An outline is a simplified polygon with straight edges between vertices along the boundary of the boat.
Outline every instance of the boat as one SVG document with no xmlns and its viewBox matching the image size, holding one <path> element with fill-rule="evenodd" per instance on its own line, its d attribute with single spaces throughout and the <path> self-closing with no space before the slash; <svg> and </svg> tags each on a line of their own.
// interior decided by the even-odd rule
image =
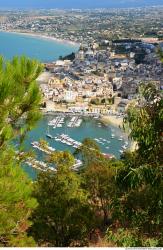
<svg viewBox="0 0 163 250">
<path fill-rule="evenodd" d="M 46 134 L 47 137 L 51 139 L 53 139 L 53 136 L 49 134 Z"/>
<path fill-rule="evenodd" d="M 56 142 L 57 141 L 61 141 L 61 139 L 57 137 L 55 137 Z"/>
<path fill-rule="evenodd" d="M 120 153 L 122 154 L 124 151 L 123 150 L 119 150 Z"/>
<path fill-rule="evenodd" d="M 49 131 L 49 127 L 48 125 L 46 136 L 47 137 L 51 139 L 53 139 L 53 137 L 50 133 Z"/>
<path fill-rule="evenodd" d="M 62 124 L 58 123 L 60 124 L 57 124 L 57 127 L 62 127 Z"/>
</svg>

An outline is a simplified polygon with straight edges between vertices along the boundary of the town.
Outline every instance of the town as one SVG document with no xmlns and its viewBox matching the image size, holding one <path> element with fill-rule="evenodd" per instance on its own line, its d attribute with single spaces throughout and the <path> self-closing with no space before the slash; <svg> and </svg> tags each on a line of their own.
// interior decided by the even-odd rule
<svg viewBox="0 0 163 250">
<path fill-rule="evenodd" d="M 112 40 L 126 38 L 147 38 L 149 37 L 158 38 L 160 41 L 163 37 L 163 7 L 159 6 L 160 7 L 152 7 L 120 9 L 77 9 L 61 10 L 57 9 L 43 10 L 0 10 L 0 30 L 11 31 L 44 35 L 78 43 L 85 43 L 89 44 L 95 41 L 99 42 L 103 39 Z"/>
<path fill-rule="evenodd" d="M 115 116 L 117 122 L 123 117 L 128 106 L 134 100 L 139 100 L 138 91 L 139 85 L 142 83 L 154 83 L 158 89 L 162 89 L 163 85 L 163 74 L 162 65 L 157 54 L 159 46 L 148 42 L 144 42 L 140 40 L 124 39 L 111 41 L 104 40 L 99 43 L 95 42 L 89 45 L 84 44 L 80 46 L 79 51 L 52 63 L 45 63 L 45 71 L 38 79 L 44 98 L 44 105 L 46 111 L 70 112 L 88 114 L 103 115 L 105 119 L 108 116 Z"/>
<path fill-rule="evenodd" d="M 163 45 L 163 34 L 162 19 L 163 7 L 147 7 L 149 8 L 121 9 L 65 10 L 57 10 L 7 11 L 0 12 L 0 28 L 4 31 L 11 31 L 46 36 L 69 41 L 79 44 L 79 50 L 75 53 L 68 55 L 64 58 L 60 57 L 57 61 L 45 63 L 45 71 L 38 79 L 43 94 L 44 100 L 43 110 L 48 111 L 69 112 L 86 114 L 103 115 L 104 120 L 111 116 L 111 120 L 120 125 L 126 109 L 131 102 L 138 99 L 138 88 L 141 83 L 151 82 L 155 84 L 158 89 L 162 89 L 163 83 L 163 74 L 162 65 L 158 55 L 158 51 Z"/>
<path fill-rule="evenodd" d="M 92 1 L 82 0 L 35 0 L 7 0 L 0 2 L 0 132 L 0 247 L 84 247 L 101 247 L 114 249 L 120 247 L 125 249 L 145 247 L 145 249 L 161 248 L 163 244 L 163 191 L 163 80 L 163 6 L 160 6 L 162 0 L 96 0 Z M 140 5 L 145 7 L 135 7 Z"/>
</svg>

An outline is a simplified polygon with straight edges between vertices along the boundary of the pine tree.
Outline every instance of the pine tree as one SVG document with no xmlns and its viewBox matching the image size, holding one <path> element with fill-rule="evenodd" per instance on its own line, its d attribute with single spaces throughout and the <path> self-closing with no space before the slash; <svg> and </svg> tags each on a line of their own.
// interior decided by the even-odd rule
<svg viewBox="0 0 163 250">
<path fill-rule="evenodd" d="M 33 239 L 27 236 L 26 232 L 31 223 L 29 219 L 30 214 L 37 204 L 36 199 L 32 198 L 32 183 L 24 172 L 21 167 L 21 160 L 13 145 L 13 139 L 18 138 L 21 145 L 26 134 L 36 123 L 40 117 L 39 107 L 41 100 L 41 95 L 36 80 L 42 70 L 42 66 L 36 61 L 25 58 L 27 57 L 16 58 L 16 57 L 11 61 L 5 61 L 0 57 L 0 138 L 0 246 L 32 246 L 35 244 Z M 22 150 L 20 146 L 18 150 Z"/>
</svg>

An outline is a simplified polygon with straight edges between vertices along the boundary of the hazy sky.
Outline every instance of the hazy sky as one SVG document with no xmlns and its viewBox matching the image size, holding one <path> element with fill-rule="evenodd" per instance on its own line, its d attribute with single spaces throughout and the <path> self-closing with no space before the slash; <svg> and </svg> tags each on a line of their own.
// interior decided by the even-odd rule
<svg viewBox="0 0 163 250">
<path fill-rule="evenodd" d="M 93 8 L 114 7 L 133 7 L 140 6 L 159 5 L 163 5 L 163 0 L 0 0 L 0 8 Z"/>
</svg>

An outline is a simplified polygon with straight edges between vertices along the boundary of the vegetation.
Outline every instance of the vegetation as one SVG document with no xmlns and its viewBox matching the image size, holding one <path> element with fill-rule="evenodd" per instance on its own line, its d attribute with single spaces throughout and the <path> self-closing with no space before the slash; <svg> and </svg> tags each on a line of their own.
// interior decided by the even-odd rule
<svg viewBox="0 0 163 250">
<path fill-rule="evenodd" d="M 104 104 L 109 105 L 113 104 L 113 98 L 101 98 L 103 99 L 99 98 L 93 98 L 95 99 L 91 99 L 90 103 L 96 105 L 106 105 Z"/>
<path fill-rule="evenodd" d="M 92 225 L 93 221 L 93 216 L 91 208 L 88 202 L 88 193 L 81 188 L 81 182 L 80 178 L 71 168 L 72 164 L 74 164 L 74 158 L 70 153 L 66 152 L 55 152 L 51 157 L 50 162 L 56 165 L 57 171 L 58 172 L 54 173 L 48 172 L 44 174 L 40 174 L 37 181 L 35 185 L 35 191 L 34 193 L 39 205 L 35 211 L 32 218 L 33 221 L 32 234 L 37 242 L 41 245 L 50 246 L 60 247 L 77 246 L 87 245 L 87 237 Z"/>
<path fill-rule="evenodd" d="M 27 236 L 26 231 L 31 224 L 29 217 L 32 211 L 37 206 L 37 201 L 33 198 L 32 193 L 33 188 L 32 183 L 28 178 L 20 166 L 21 158 L 20 159 L 21 154 L 17 153 L 11 145 L 11 141 L 17 137 L 19 140 L 19 150 L 21 150 L 23 140 L 26 134 L 36 123 L 40 117 L 39 108 L 41 97 L 38 87 L 35 81 L 42 69 L 42 67 L 38 62 L 29 60 L 23 56 L 19 59 L 15 57 L 11 62 L 5 62 L 2 57 L 0 60 L 0 137 L 0 222 L 0 246 L 31 246 L 35 245 L 34 240 L 30 237 Z"/>
<path fill-rule="evenodd" d="M 163 188 L 162 167 L 162 154 L 163 144 L 161 127 L 162 129 L 163 113 L 162 114 L 163 106 L 163 102 L 158 90 L 152 85 L 150 84 L 146 86 L 141 86 L 141 92 L 142 96 L 138 106 L 134 107 L 130 107 L 126 121 L 128 124 L 131 130 L 130 136 L 138 143 L 138 149 L 133 153 L 125 153 L 122 158 L 125 167 L 118 173 L 117 180 L 117 188 L 119 187 L 121 195 L 117 198 L 116 205 L 117 209 L 114 210 L 113 217 L 118 217 L 119 226 L 123 229 L 123 234 L 128 233 L 124 230 L 129 230 L 131 234 L 136 235 L 137 241 L 137 246 L 157 246 L 161 246 L 162 242 L 162 231 L 161 231 L 163 219 L 162 208 L 163 210 L 163 199 L 162 192 Z M 119 240 L 119 233 L 117 230 L 118 236 L 117 242 Z M 115 237 L 114 239 L 116 243 Z"/>
<path fill-rule="evenodd" d="M 40 92 L 35 81 L 43 67 L 37 62 L 23 57 L 19 59 L 15 58 L 10 62 L 5 62 L 1 58 L 0 72 L 0 161 L 0 246 L 53 246 L 57 247 L 80 246 L 89 246 L 92 234 L 96 234 L 96 238 L 104 237 L 105 244 L 114 246 L 133 247 L 141 246 L 148 247 L 162 246 L 163 240 L 162 230 L 163 224 L 163 184 L 162 171 L 163 139 L 162 141 L 163 101 L 160 91 L 153 84 L 149 84 L 140 86 L 140 99 L 133 105 L 129 107 L 125 121 L 130 131 L 130 137 L 137 142 L 138 148 L 133 152 L 128 151 L 123 154 L 120 160 L 109 160 L 100 150 L 96 142 L 88 138 L 84 140 L 82 146 L 74 153 L 84 162 L 81 170 L 76 172 L 72 169 L 76 159 L 68 152 L 54 152 L 47 158 L 48 163 L 56 168 L 56 172 L 50 171 L 40 173 L 34 183 L 28 178 L 21 167 L 21 163 L 29 154 L 22 154 L 24 139 L 27 133 L 36 123 L 40 117 L 39 107 L 41 100 Z M 17 152 L 12 145 L 15 138 L 19 141 Z M 47 146 L 46 142 L 41 139 L 40 143 L 43 147 Z"/>
<path fill-rule="evenodd" d="M 74 52 L 64 57 L 60 56 L 59 59 L 60 60 L 68 60 L 73 61 L 75 58 L 75 53 Z"/>
</svg>

